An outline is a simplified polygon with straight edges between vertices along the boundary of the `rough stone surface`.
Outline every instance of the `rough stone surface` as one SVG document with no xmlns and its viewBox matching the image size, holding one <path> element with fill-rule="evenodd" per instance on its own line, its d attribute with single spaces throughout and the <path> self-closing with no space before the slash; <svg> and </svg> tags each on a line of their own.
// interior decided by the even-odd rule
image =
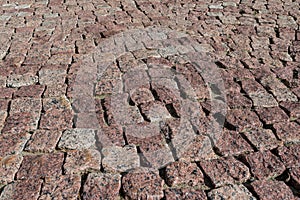
<svg viewBox="0 0 300 200">
<path fill-rule="evenodd" d="M 66 155 L 64 166 L 64 170 L 65 174 L 78 173 L 82 172 L 95 171 L 100 171 L 101 165 L 101 155 L 99 151 L 91 149 L 92 150 L 86 149 L 82 149 L 84 150 L 71 150 L 67 152 L 67 157 Z"/>
<path fill-rule="evenodd" d="M 95 134 L 94 130 L 88 129 L 71 129 L 64 131 L 60 140 L 58 144 L 58 147 L 62 149 L 84 149 L 95 148 L 95 143 L 96 139 L 95 138 Z"/>
<path fill-rule="evenodd" d="M 274 199 L 280 199 L 285 200 L 292 199 L 296 199 L 293 194 L 291 190 L 284 182 L 278 181 L 266 180 L 262 180 L 264 181 L 256 181 L 252 183 L 251 184 L 255 193 L 257 194 L 259 198 L 263 200 Z"/>
<path fill-rule="evenodd" d="M 200 189 L 195 189 L 185 188 L 181 189 L 175 188 L 168 188 L 170 189 L 166 189 L 164 192 L 166 199 L 174 200 L 178 199 L 193 200 L 199 199 L 204 200 L 208 199 L 207 198 L 206 195 L 204 191 Z"/>
<path fill-rule="evenodd" d="M 123 172 L 139 167 L 140 161 L 137 151 L 135 146 L 131 145 L 127 145 L 129 146 L 119 147 L 107 147 L 102 149 L 102 153 L 104 157 L 102 160 L 102 167 L 103 165 L 105 171 L 112 172 Z"/>
<path fill-rule="evenodd" d="M 158 171 L 155 171 L 149 168 L 138 168 L 132 171 L 131 171 L 122 178 L 122 187 L 125 194 L 128 198 L 133 199 L 159 199 L 163 197 L 163 185 L 164 181 L 159 177 Z"/>
<path fill-rule="evenodd" d="M 87 200 L 106 199 L 110 200 L 117 199 L 118 195 L 119 195 L 119 191 L 121 187 L 121 175 L 117 174 L 111 174 L 105 173 L 107 174 L 99 173 L 90 173 L 88 176 L 86 181 L 83 187 L 83 196 L 82 194 L 83 199 Z"/>
<path fill-rule="evenodd" d="M 264 151 L 262 152 L 256 152 L 252 154 L 247 155 L 245 159 L 248 164 L 250 167 L 251 171 L 254 175 L 256 178 L 261 179 L 273 178 L 278 176 L 282 174 L 285 170 L 285 168 L 283 164 L 280 160 L 279 158 L 274 155 L 269 151 Z"/>
<path fill-rule="evenodd" d="M 167 166 L 165 170 L 166 182 L 169 186 L 173 187 L 174 186 L 182 186 L 186 185 L 191 186 L 199 186 L 204 183 L 204 177 L 201 171 L 198 167 L 196 163 L 190 163 L 183 161 L 176 161 Z"/>
<path fill-rule="evenodd" d="M 226 158 L 214 159 L 212 160 L 199 162 L 204 171 L 209 177 L 211 179 L 212 183 L 215 187 L 217 187 L 229 184 L 240 183 L 247 181 L 250 177 L 250 173 L 248 168 L 242 163 L 238 161 L 232 157 L 228 157 Z"/>
<path fill-rule="evenodd" d="M 230 185 L 218 188 L 213 190 L 208 193 L 208 197 L 211 199 L 219 200 L 226 199 L 243 199 L 256 200 L 256 199 L 249 191 L 246 187 L 241 184 L 242 185 Z"/>
</svg>

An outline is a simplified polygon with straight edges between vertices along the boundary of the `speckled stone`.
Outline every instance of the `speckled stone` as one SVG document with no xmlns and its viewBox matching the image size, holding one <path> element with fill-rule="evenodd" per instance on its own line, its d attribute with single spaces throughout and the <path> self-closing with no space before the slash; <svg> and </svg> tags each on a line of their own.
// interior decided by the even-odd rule
<svg viewBox="0 0 300 200">
<path fill-rule="evenodd" d="M 255 181 L 250 185 L 252 186 L 254 191 L 258 196 L 261 200 L 279 199 L 282 200 L 292 200 L 290 199 L 296 200 L 291 189 L 283 182 L 281 181 L 264 180 L 262 181 Z"/>
<path fill-rule="evenodd" d="M 73 150 L 67 151 L 67 154 L 64 165 L 64 171 L 66 174 L 79 173 L 90 171 L 100 171 L 101 165 L 101 155 L 99 151 L 98 150 L 88 149 L 84 149 L 82 150 Z"/>
<path fill-rule="evenodd" d="M 268 129 L 264 129 L 260 128 L 262 129 L 254 129 L 246 131 L 243 133 L 246 137 L 251 143 L 252 145 L 256 147 L 256 149 L 264 151 L 263 150 L 273 149 L 277 147 L 280 143 L 280 141 L 278 141 L 272 131 L 273 130 Z"/>
<path fill-rule="evenodd" d="M 246 162 L 249 164 L 251 171 L 254 176 L 259 179 L 264 179 L 276 177 L 280 175 L 284 172 L 285 168 L 283 164 L 280 160 L 279 158 L 274 155 L 269 151 L 259 151 L 261 152 L 256 152 L 248 155 L 246 156 L 245 157 Z"/>
<path fill-rule="evenodd" d="M 249 170 L 244 164 L 232 157 L 226 157 L 228 158 L 223 158 L 215 159 L 207 161 L 201 161 L 200 164 L 204 171 L 210 178 L 211 179 L 214 186 L 217 187 L 222 186 L 228 184 L 241 183 L 246 181 L 250 178 L 250 174 Z"/>
<path fill-rule="evenodd" d="M 209 200 L 210 199 L 217 200 L 230 199 L 249 200 L 256 200 L 256 199 L 249 191 L 246 187 L 241 184 L 239 185 L 229 185 L 221 187 L 217 189 L 214 189 L 208 193 Z"/>
<path fill-rule="evenodd" d="M 95 144 L 96 140 L 95 138 L 95 134 L 94 130 L 88 129 L 71 129 L 64 131 L 60 140 L 58 144 L 58 148 L 63 149 L 84 149 L 95 148 Z"/>
<path fill-rule="evenodd" d="M 30 134 L 26 133 L 22 132 L 24 133 L 8 134 L 0 134 L 0 145 L 1 143 L 0 150 L 0 157 L 2 157 L 2 158 L 8 155 L 19 153 L 22 151 L 26 143 L 29 139 L 30 138 Z"/>
<path fill-rule="evenodd" d="M 287 115 L 281 108 L 277 107 L 273 107 L 271 108 L 264 108 L 256 109 L 257 112 L 261 120 L 265 123 L 269 125 L 269 124 L 273 124 L 277 122 L 287 122 L 289 118 Z"/>
<path fill-rule="evenodd" d="M 293 186 L 294 187 L 299 190 L 300 188 L 300 166 L 294 166 L 296 167 L 292 167 L 289 171 L 289 173 L 291 177 L 291 182 Z"/>
<path fill-rule="evenodd" d="M 140 162 L 136 147 L 132 145 L 126 145 L 128 146 L 120 147 L 116 146 L 108 147 L 103 148 L 102 151 L 103 156 L 104 156 L 102 160 L 102 167 L 103 165 L 105 171 L 112 172 L 124 172 L 129 170 L 135 168 L 139 167 L 140 163 Z"/>
<path fill-rule="evenodd" d="M 204 177 L 201 171 L 198 167 L 196 163 L 190 163 L 183 161 L 176 161 L 166 166 L 165 172 L 166 182 L 170 187 L 177 186 L 181 186 L 185 185 L 190 186 L 199 186 L 203 184 L 204 184 Z"/>
<path fill-rule="evenodd" d="M 285 146 L 279 147 L 277 150 L 280 158 L 286 167 L 299 166 L 300 154 L 300 144 L 294 143 L 296 144 L 292 144 Z"/>
<path fill-rule="evenodd" d="M 25 199 L 36 200 L 38 199 L 40 190 L 42 186 L 42 181 L 41 179 L 37 179 L 31 178 L 33 179 L 21 180 L 17 181 L 10 184 L 6 186 L 1 194 L 0 199 L 3 200 L 13 200 L 11 199 L 18 200 L 23 200 Z"/>
<path fill-rule="evenodd" d="M 281 122 L 273 124 L 274 129 L 275 128 L 277 136 L 282 140 L 288 142 L 295 142 L 300 141 L 300 126 L 298 123 L 294 122 Z"/>
<path fill-rule="evenodd" d="M 95 200 L 102 199 L 113 200 L 118 199 L 119 191 L 121 187 L 121 175 L 117 174 L 112 174 L 104 173 L 106 174 L 100 173 L 90 173 L 88 176 L 86 181 L 83 187 L 83 191 L 82 198 L 85 200 Z"/>
<path fill-rule="evenodd" d="M 23 157 L 23 161 L 21 166 L 17 174 L 17 179 L 25 179 L 40 178 L 48 176 L 58 176 L 62 174 L 62 167 L 64 159 L 64 154 L 62 153 L 54 153 L 52 154 L 31 155 L 27 155 Z"/>
<path fill-rule="evenodd" d="M 122 181 L 122 187 L 126 197 L 130 199 L 147 199 L 151 200 L 160 199 L 163 197 L 163 185 L 164 181 L 159 177 L 158 171 L 155 171 L 149 168 L 138 168 L 136 169 L 131 171 L 127 174 L 123 176 Z"/>
<path fill-rule="evenodd" d="M 178 200 L 182 199 L 187 200 L 205 200 L 207 199 L 206 195 L 204 191 L 200 189 L 186 188 L 181 188 L 183 189 L 177 188 L 169 188 L 165 190 L 164 189 L 165 198 L 168 200 Z"/>
<path fill-rule="evenodd" d="M 5 185 L 13 181 L 15 175 L 19 169 L 23 158 L 21 154 L 13 154 L 15 155 L 11 155 L 1 158 L 0 159 L 0 187 L 3 185 Z"/>
<path fill-rule="evenodd" d="M 26 146 L 25 150 L 31 152 L 53 152 L 62 134 L 61 131 L 53 130 L 54 131 L 48 130 L 36 130 L 32 135 Z"/>
<path fill-rule="evenodd" d="M 77 200 L 81 184 L 80 185 L 81 179 L 80 175 L 62 175 L 64 176 L 52 177 L 46 177 L 40 194 L 39 200 L 58 199 L 64 199 Z"/>
</svg>

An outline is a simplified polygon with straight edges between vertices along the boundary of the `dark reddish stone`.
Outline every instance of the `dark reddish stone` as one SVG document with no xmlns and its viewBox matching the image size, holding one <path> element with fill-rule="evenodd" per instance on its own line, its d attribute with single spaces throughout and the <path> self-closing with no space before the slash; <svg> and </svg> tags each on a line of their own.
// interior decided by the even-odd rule
<svg viewBox="0 0 300 200">
<path fill-rule="evenodd" d="M 225 186 L 215 189 L 211 190 L 208 194 L 209 199 L 219 200 L 228 199 L 241 199 L 256 200 L 256 199 L 243 184 L 239 184 L 241 185 L 229 185 Z"/>
<path fill-rule="evenodd" d="M 300 126 L 298 123 L 294 122 L 279 122 L 277 123 L 276 123 L 272 126 L 275 128 L 276 132 L 276 134 L 281 140 L 289 142 L 294 141 L 300 141 Z"/>
<path fill-rule="evenodd" d="M 249 144 L 244 140 L 238 132 L 234 131 L 229 131 L 225 129 L 223 129 L 222 133 L 219 135 L 216 141 L 215 145 L 219 152 L 220 153 L 225 156 L 231 155 L 235 155 L 247 152 L 249 152 L 253 151 L 253 150 Z"/>
<path fill-rule="evenodd" d="M 248 108 L 248 109 L 252 107 L 252 101 L 243 94 L 239 92 L 235 91 L 230 91 L 232 92 L 228 92 L 226 96 L 227 104 L 231 109 L 242 108 Z"/>
<path fill-rule="evenodd" d="M 187 200 L 205 200 L 207 199 L 206 195 L 204 191 L 200 189 L 186 188 L 181 188 L 183 189 L 177 188 L 171 188 L 164 190 L 165 198 L 167 200 L 180 200 L 178 199 Z"/>
<path fill-rule="evenodd" d="M 163 197 L 163 185 L 164 181 L 159 177 L 158 171 L 155 171 L 149 168 L 138 168 L 134 170 L 123 176 L 122 181 L 122 187 L 126 197 L 132 199 L 159 199 Z"/>
<path fill-rule="evenodd" d="M 16 133 L 30 131 L 34 131 L 37 127 L 38 122 L 38 118 L 31 113 L 25 112 L 19 112 L 21 113 L 16 113 L 11 115 L 7 117 L 3 128 L 2 131 L 2 133 Z"/>
<path fill-rule="evenodd" d="M 278 150 L 278 154 L 281 159 L 287 168 L 288 167 L 297 166 L 299 165 L 300 155 L 300 144 L 289 144 L 291 145 L 279 147 Z"/>
<path fill-rule="evenodd" d="M 39 98 L 41 97 L 44 91 L 45 87 L 46 86 L 38 85 L 32 85 L 28 86 L 24 86 L 19 88 L 19 90 L 17 90 L 14 94 L 14 98 L 21 97 Z"/>
<path fill-rule="evenodd" d="M 56 130 L 60 130 L 65 129 L 72 128 L 73 124 L 72 120 L 73 118 L 73 114 L 71 110 L 56 109 L 52 109 L 50 110 L 49 110 L 45 113 L 42 114 L 40 123 L 40 127 L 41 129 Z"/>
<path fill-rule="evenodd" d="M 280 175 L 284 172 L 285 168 L 283 164 L 280 160 L 279 158 L 274 155 L 269 151 L 265 151 L 261 152 L 255 152 L 244 157 L 246 161 L 250 167 L 252 173 L 256 178 L 261 179 L 266 179 L 276 177 Z"/>
<path fill-rule="evenodd" d="M 30 139 L 26 145 L 25 151 L 35 152 L 52 152 L 54 151 L 57 144 L 62 133 L 59 131 L 42 130 L 39 130 L 35 131 Z"/>
<path fill-rule="evenodd" d="M 33 155 L 25 155 L 21 166 L 20 169 L 17 174 L 17 179 L 23 179 L 40 178 L 48 176 L 58 176 L 62 174 L 62 167 L 64 159 L 64 154 L 62 153 L 55 153 L 51 154 Z"/>
<path fill-rule="evenodd" d="M 40 200 L 53 199 L 67 199 L 74 200 L 78 199 L 78 196 L 81 184 L 81 179 L 80 175 L 75 174 L 77 175 L 65 175 L 56 177 L 54 176 L 50 177 L 46 177 L 40 194 Z"/>
<path fill-rule="evenodd" d="M 254 182 L 250 184 L 254 191 L 261 200 L 279 199 L 282 200 L 296 200 L 291 189 L 283 182 L 281 181 L 263 180 L 261 181 L 254 181 Z"/>
<path fill-rule="evenodd" d="M 154 98 L 150 90 L 146 88 L 138 88 L 136 89 L 132 92 L 131 92 L 130 96 L 132 101 L 137 105 L 143 104 L 146 103 L 153 101 L 154 101 Z"/>
<path fill-rule="evenodd" d="M 42 180 L 40 179 L 30 178 L 32 179 L 21 180 L 17 181 L 6 186 L 1 194 L 0 198 L 2 199 L 9 200 L 9 199 L 20 200 L 28 199 L 32 200 L 36 200 L 38 199 L 40 190 L 42 186 Z"/>
<path fill-rule="evenodd" d="M 12 155 L 11 155 L 0 158 L 0 186 L 6 185 L 14 180 L 15 175 L 19 169 L 20 166 L 23 158 L 21 154 L 14 154 Z"/>
<path fill-rule="evenodd" d="M 273 134 L 272 130 L 268 129 L 258 128 L 259 129 L 255 129 L 249 130 L 243 133 L 246 137 L 256 149 L 260 150 L 264 150 L 273 149 L 277 147 L 280 143 L 276 138 L 277 137 Z"/>
<path fill-rule="evenodd" d="M 101 126 L 101 132 L 98 132 L 98 137 L 101 143 L 103 143 L 104 146 L 108 144 L 105 144 L 102 142 L 106 141 L 107 143 L 119 146 L 124 146 L 125 144 L 125 142 L 123 136 L 123 131 L 121 126 L 116 125 L 113 125 L 109 126 Z M 107 138 L 103 138 L 103 136 L 108 138 L 110 140 L 108 141 L 104 140 Z"/>
<path fill-rule="evenodd" d="M 203 185 L 204 183 L 204 177 L 201 171 L 198 167 L 196 163 L 189 163 L 185 161 L 176 161 L 167 166 L 165 170 L 166 183 L 171 187 L 174 186 L 186 185 L 191 186 L 196 186 Z"/>
<path fill-rule="evenodd" d="M 257 112 L 260 118 L 264 123 L 269 124 L 273 124 L 277 122 L 285 122 L 289 119 L 285 112 L 281 109 L 278 107 L 273 107 L 269 108 L 262 108 L 256 109 Z"/>
<path fill-rule="evenodd" d="M 215 187 L 218 187 L 224 185 L 236 183 L 241 183 L 247 181 L 250 177 L 250 173 L 248 168 L 243 164 L 232 157 L 228 157 L 226 158 L 222 158 L 205 161 L 201 161 L 200 164 L 205 173 L 208 175 L 212 182 Z"/>
<path fill-rule="evenodd" d="M 29 139 L 30 138 L 30 134 L 23 132 L 19 132 L 21 133 L 9 134 L 11 133 L 7 134 L 6 133 L 0 134 L 0 145 L 1 143 L 0 150 L 0 158 L 12 154 L 20 153 L 23 149 L 26 143 Z"/>
<path fill-rule="evenodd" d="M 259 119 L 257 115 L 253 111 L 246 109 L 231 109 L 226 112 L 226 120 L 227 122 L 235 127 L 237 131 L 241 131 L 239 132 L 245 131 L 249 129 L 260 127 L 262 127 L 262 124 Z"/>
<path fill-rule="evenodd" d="M 90 173 L 88 176 L 86 181 L 83 187 L 83 192 L 82 196 L 83 200 L 91 200 L 106 199 L 110 200 L 117 199 L 121 185 L 121 176 L 118 174 L 110 174 L 94 173 Z"/>
</svg>

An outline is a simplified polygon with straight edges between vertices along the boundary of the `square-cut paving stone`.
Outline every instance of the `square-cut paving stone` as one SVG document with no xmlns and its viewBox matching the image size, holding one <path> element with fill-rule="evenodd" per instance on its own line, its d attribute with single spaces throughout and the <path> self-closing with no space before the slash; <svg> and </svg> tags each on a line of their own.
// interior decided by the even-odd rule
<svg viewBox="0 0 300 200">
<path fill-rule="evenodd" d="M 291 189 L 282 181 L 263 180 L 261 181 L 254 181 L 254 182 L 250 184 L 254 191 L 261 200 L 279 199 L 282 200 L 296 200 Z"/>
<path fill-rule="evenodd" d="M 248 164 L 252 173 L 256 178 L 261 179 L 266 179 L 276 177 L 280 175 L 285 171 L 285 167 L 283 163 L 281 162 L 279 158 L 274 155 L 269 151 L 259 151 L 245 156 L 245 160 Z"/>
<path fill-rule="evenodd" d="M 248 93 L 249 96 L 253 102 L 253 105 L 256 107 L 271 107 L 278 106 L 278 104 L 274 97 L 270 94 L 265 91 L 256 91 L 258 92 L 254 92 Z"/>
<path fill-rule="evenodd" d="M 49 176 L 58 176 L 62 174 L 62 167 L 64 159 L 64 154 L 62 153 L 54 153 L 52 154 L 30 155 L 26 155 L 23 157 L 23 161 L 19 170 L 17 174 L 17 179 L 24 179 L 41 178 Z"/>
<path fill-rule="evenodd" d="M 158 171 L 148 168 L 138 168 L 136 169 L 131 171 L 127 174 L 123 176 L 122 181 L 122 188 L 126 197 L 130 199 L 160 199 L 164 196 L 163 193 L 163 186 L 164 182 L 160 177 Z"/>
<path fill-rule="evenodd" d="M 128 146 L 120 147 L 116 146 L 110 147 L 106 147 L 102 149 L 102 154 L 104 157 L 102 160 L 102 167 L 103 165 L 105 171 L 112 172 L 125 172 L 131 169 L 136 168 L 140 166 L 140 160 L 137 151 L 136 147 L 132 145 L 126 145 Z"/>
<path fill-rule="evenodd" d="M 14 88 L 0 88 L 0 99 L 11 99 L 15 90 Z"/>
<path fill-rule="evenodd" d="M 281 159 L 285 165 L 286 167 L 299 166 L 300 166 L 299 159 L 300 161 L 300 144 L 296 144 L 298 143 L 294 144 L 291 144 L 287 146 L 279 147 L 278 150 L 278 154 Z"/>
<path fill-rule="evenodd" d="M 0 75 L 0 87 L 5 87 L 6 85 L 6 83 L 7 77 L 5 76 Z"/>
<path fill-rule="evenodd" d="M 300 103 L 298 102 L 282 102 L 279 104 L 283 107 L 288 111 L 289 115 L 289 116 L 291 120 L 300 119 Z"/>
<path fill-rule="evenodd" d="M 253 150 L 250 145 L 250 144 L 247 143 L 238 132 L 234 131 L 230 131 L 225 129 L 223 129 L 222 133 L 216 138 L 215 145 L 219 153 L 225 156 L 231 155 L 235 155 L 244 153 L 248 152 L 252 152 Z"/>
<path fill-rule="evenodd" d="M 62 134 L 62 132 L 61 131 L 53 130 L 54 131 L 48 130 L 36 130 L 32 135 L 26 146 L 25 150 L 31 152 L 53 152 Z"/>
<path fill-rule="evenodd" d="M 200 189 L 186 188 L 169 188 L 165 190 L 164 189 L 165 198 L 168 200 L 177 200 L 181 199 L 188 200 L 194 200 L 198 199 L 205 200 L 207 199 L 206 195 L 204 191 Z"/>
<path fill-rule="evenodd" d="M 22 97 L 37 98 L 41 98 L 44 91 L 45 90 L 45 86 L 41 85 L 31 85 L 27 86 L 24 86 L 19 88 L 19 90 L 17 90 L 14 94 L 14 98 Z"/>
<path fill-rule="evenodd" d="M 91 149 L 95 149 L 96 147 L 95 131 L 90 129 L 71 129 L 64 131 L 58 145 L 58 148 L 63 149 Z"/>
<path fill-rule="evenodd" d="M 79 192 L 81 184 L 81 179 L 80 175 L 62 175 L 64 176 L 54 177 L 46 177 L 42 187 L 40 195 L 39 200 L 58 199 L 67 199 L 74 200 L 78 199 Z"/>
<path fill-rule="evenodd" d="M 117 174 L 99 173 L 90 173 L 88 176 L 86 181 L 83 187 L 83 191 L 82 198 L 85 200 L 94 200 L 103 199 L 112 200 L 117 199 L 121 185 L 121 175 Z"/>
<path fill-rule="evenodd" d="M 296 102 L 298 101 L 297 96 L 294 94 L 293 93 L 290 89 L 285 87 L 286 88 L 278 88 L 272 89 L 270 90 L 277 100 L 279 102 L 285 101 Z"/>
<path fill-rule="evenodd" d="M 273 124 L 277 122 L 287 122 L 289 118 L 287 115 L 281 108 L 277 107 L 273 107 L 271 108 L 262 108 L 256 109 L 257 112 L 260 118 L 264 123 L 269 124 L 267 125 Z"/>
<path fill-rule="evenodd" d="M 15 75 L 10 75 L 7 80 L 7 86 L 12 87 L 18 87 L 32 85 L 36 84 L 38 81 L 38 76 L 37 76 L 33 74 L 28 73 L 23 75 L 13 74 Z"/>
<path fill-rule="evenodd" d="M 126 73 L 126 74 L 122 76 L 124 83 L 125 91 L 128 92 L 137 88 L 143 87 L 148 88 L 150 88 L 150 81 L 147 73 L 145 69 L 142 69 L 141 67 L 137 67 L 127 72 Z"/>
<path fill-rule="evenodd" d="M 297 167 L 292 167 L 289 171 L 289 173 L 291 177 L 291 182 L 294 188 L 298 189 L 299 191 L 300 187 L 300 166 L 295 166 Z"/>
<path fill-rule="evenodd" d="M 48 65 L 50 66 L 45 66 L 40 69 L 39 72 L 39 80 L 40 84 L 44 85 L 48 85 L 60 83 L 64 83 L 65 81 L 67 66 L 68 65 Z"/>
<path fill-rule="evenodd" d="M 67 84 L 63 83 L 55 83 L 51 85 L 47 85 L 47 87 L 43 95 L 44 95 L 45 98 L 50 97 L 56 97 L 61 96 L 66 94 L 67 88 Z"/>
<path fill-rule="evenodd" d="M 133 125 L 129 125 L 125 128 L 125 132 L 127 140 L 129 144 L 133 144 L 139 147 L 143 153 L 145 152 L 154 151 L 163 148 L 165 144 L 165 141 L 163 136 L 160 132 L 160 127 L 159 123 L 144 123 L 142 124 Z"/>
<path fill-rule="evenodd" d="M 38 125 L 39 117 L 34 114 L 26 112 L 19 112 L 8 116 L 6 119 L 4 126 L 2 130 L 2 133 L 10 132 L 11 133 L 17 133 L 27 131 L 27 132 L 36 130 Z"/>
<path fill-rule="evenodd" d="M 13 114 L 20 113 L 24 112 L 31 113 L 35 116 L 39 116 L 42 109 L 42 103 L 40 98 L 17 98 L 11 101 L 11 106 L 10 113 Z"/>
<path fill-rule="evenodd" d="M 143 104 L 151 102 L 155 100 L 153 95 L 151 91 L 147 88 L 144 88 L 140 87 L 142 88 L 137 88 L 131 91 L 130 94 L 131 100 L 137 105 Z"/>
<path fill-rule="evenodd" d="M 72 128 L 73 124 L 72 119 L 73 121 L 73 114 L 71 110 L 55 109 L 51 109 L 42 114 L 40 122 L 40 127 L 38 127 L 42 129 L 55 130 L 61 130 L 65 129 Z"/>
<path fill-rule="evenodd" d="M 9 183 L 13 181 L 14 179 L 14 177 L 20 167 L 23 158 L 21 154 L 13 154 L 15 155 L 11 155 L 4 157 L 0 158 L 0 187 Z"/>
<path fill-rule="evenodd" d="M 200 164 L 205 173 L 208 175 L 211 180 L 213 185 L 217 187 L 229 184 L 241 183 L 246 181 L 250 178 L 250 174 L 249 170 L 245 165 L 234 158 L 232 157 L 225 157 L 227 158 L 212 159 L 214 160 L 205 161 L 201 161 Z"/>
<path fill-rule="evenodd" d="M 184 185 L 194 187 L 192 186 L 197 186 L 204 185 L 204 177 L 200 169 L 197 165 L 196 163 L 191 163 L 184 161 L 177 161 L 168 165 L 165 170 L 165 177 L 166 182 L 170 187 L 177 186 L 182 186 Z"/>
<path fill-rule="evenodd" d="M 21 180 L 17 181 L 6 186 L 1 194 L 0 199 L 3 200 L 13 200 L 11 199 L 18 200 L 25 200 L 23 199 L 37 200 L 39 196 L 40 190 L 42 186 L 42 180 L 40 179 L 35 179 L 31 178 L 33 179 Z"/>
<path fill-rule="evenodd" d="M 71 104 L 69 100 L 66 96 L 62 95 L 63 96 L 48 98 L 43 98 L 43 110 L 46 111 L 52 109 L 72 109 Z"/>
<path fill-rule="evenodd" d="M 164 144 L 162 147 L 156 150 L 144 152 L 142 152 L 144 157 L 151 166 L 151 167 L 156 169 L 161 168 L 172 162 L 174 162 L 174 159 L 171 151 L 167 144 Z"/>
<path fill-rule="evenodd" d="M 115 145 L 117 146 L 121 146 L 121 147 L 125 145 L 125 139 L 124 141 L 123 131 L 122 127 L 118 125 L 113 124 L 109 126 L 105 125 L 102 125 L 100 130 L 97 131 L 97 136 L 99 141 L 103 147 Z"/>
<path fill-rule="evenodd" d="M 91 110 L 91 112 L 81 113 L 76 114 L 74 118 L 75 118 L 75 126 L 76 128 L 87 129 L 98 129 L 103 126 L 100 122 L 100 120 L 103 120 L 103 117 L 102 119 L 98 119 L 98 117 L 96 111 L 92 112 Z"/>
<path fill-rule="evenodd" d="M 101 154 L 98 150 L 90 149 L 84 149 L 82 150 L 73 150 L 67 151 L 67 155 L 64 166 L 64 171 L 66 174 L 77 173 L 85 172 L 90 171 L 100 171 L 101 163 Z"/>
<path fill-rule="evenodd" d="M 168 119 L 172 117 L 163 103 L 156 101 L 155 102 L 151 102 L 144 104 L 143 104 L 140 106 L 141 110 L 141 112 L 146 118 L 152 122 L 157 122 L 162 121 Z"/>
<path fill-rule="evenodd" d="M 252 106 L 252 102 L 248 97 L 247 99 L 246 95 L 239 92 L 233 91 L 232 91 L 226 94 L 227 105 L 231 108 L 234 109 L 241 108 L 245 108 L 250 109 Z"/>
<path fill-rule="evenodd" d="M 177 158 L 179 158 L 183 160 L 192 161 L 198 161 L 204 159 L 209 159 L 217 157 L 213 150 L 209 137 L 201 135 L 196 135 L 194 132 L 192 127 L 186 127 L 188 128 L 180 127 L 179 126 L 179 130 L 172 140 L 172 143 L 174 147 L 176 154 Z"/>
<path fill-rule="evenodd" d="M 208 193 L 209 200 L 210 199 L 219 200 L 227 199 L 231 199 L 248 200 L 256 200 L 256 199 L 250 192 L 246 187 L 241 184 L 239 185 L 228 185 L 223 187 L 217 188 L 219 189 L 214 189 Z"/>
<path fill-rule="evenodd" d="M 282 140 L 286 142 L 300 141 L 300 126 L 298 123 L 294 122 L 278 122 L 280 123 L 276 123 L 272 126 L 275 128 L 277 136 Z"/>
<path fill-rule="evenodd" d="M 242 132 L 253 128 L 262 127 L 263 125 L 260 121 L 258 115 L 257 117 L 256 113 L 250 110 L 246 109 L 230 109 L 232 110 L 228 110 L 226 114 L 226 120 L 229 124 L 234 126 L 238 132 L 239 131 Z"/>
<path fill-rule="evenodd" d="M 0 134 L 0 145 L 1 143 L 0 150 L 0 157 L 4 157 L 8 155 L 19 153 L 22 151 L 26 143 L 29 139 L 30 138 L 30 134 L 23 132 L 18 133 L 12 134 L 8 133 L 4 133 Z"/>
<path fill-rule="evenodd" d="M 246 137 L 257 150 L 264 150 L 273 149 L 277 147 L 280 143 L 280 141 L 278 141 L 272 130 L 268 129 L 257 128 L 259 129 L 255 129 L 249 130 L 243 133 Z"/>
</svg>

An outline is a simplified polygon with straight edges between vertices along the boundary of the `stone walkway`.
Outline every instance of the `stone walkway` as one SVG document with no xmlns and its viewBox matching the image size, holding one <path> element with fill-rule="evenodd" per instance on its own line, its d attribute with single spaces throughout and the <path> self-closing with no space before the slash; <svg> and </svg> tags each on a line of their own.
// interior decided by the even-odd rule
<svg viewBox="0 0 300 200">
<path fill-rule="evenodd" d="M 296 0 L 265 0 L 259 1 L 239 0 L 210 1 L 198 0 L 175 1 L 171 0 L 84 0 L 22 0 L 15 2 L 0 0 L 0 200 L 79 199 L 83 200 L 104 199 L 134 199 L 173 200 L 177 199 L 296 200 L 300 198 L 300 2 Z"/>
</svg>

